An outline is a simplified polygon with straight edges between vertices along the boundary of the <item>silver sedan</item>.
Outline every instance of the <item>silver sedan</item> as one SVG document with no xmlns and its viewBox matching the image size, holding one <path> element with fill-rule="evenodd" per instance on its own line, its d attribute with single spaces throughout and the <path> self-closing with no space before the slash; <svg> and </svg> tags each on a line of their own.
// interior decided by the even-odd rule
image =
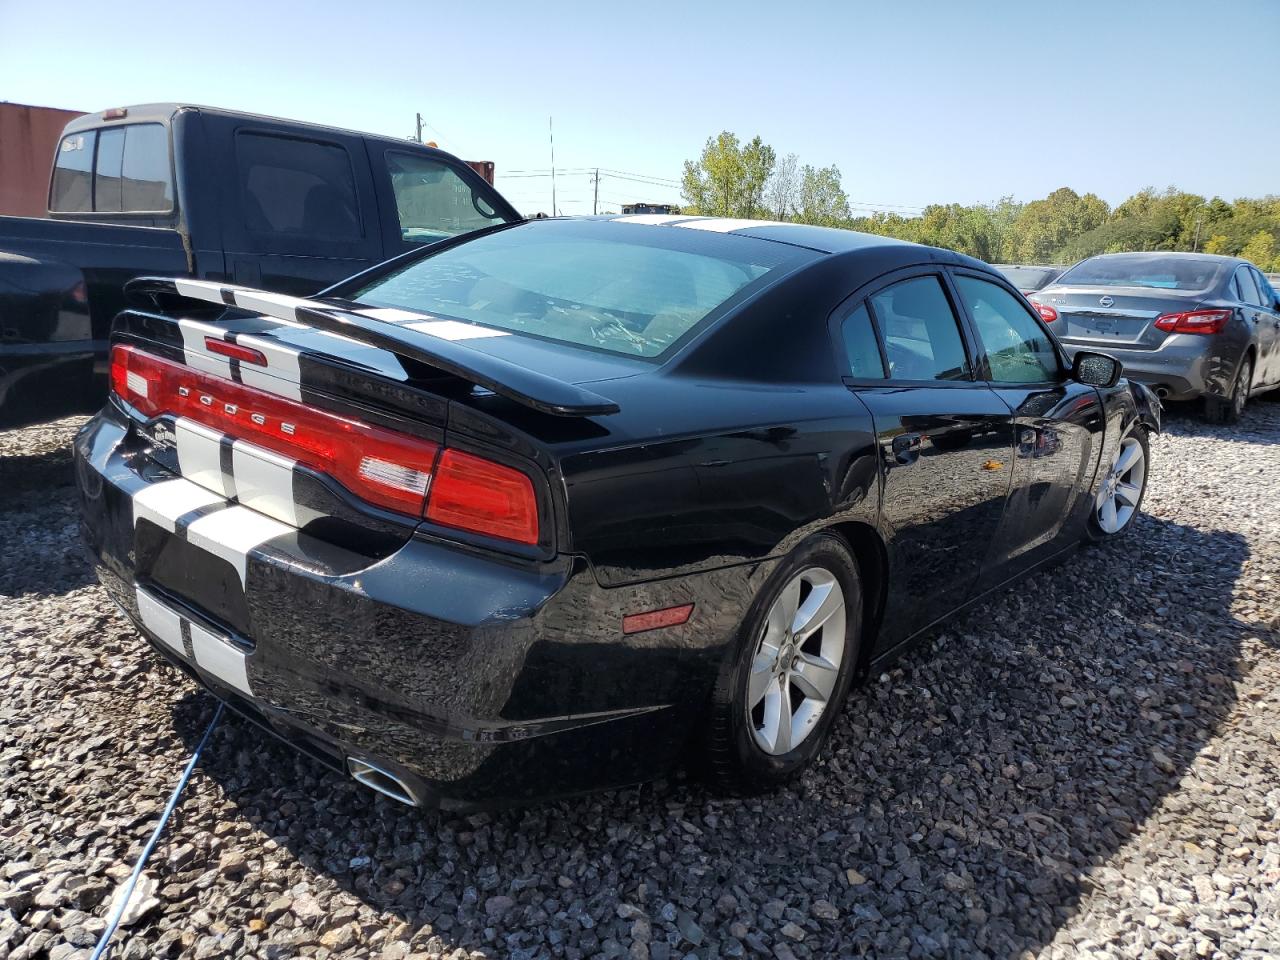
<svg viewBox="0 0 1280 960">
<path fill-rule="evenodd" d="M 1070 354 L 1079 348 L 1106 352 L 1122 361 L 1126 378 L 1148 384 L 1162 399 L 1183 400 L 1202 398 L 1207 419 L 1217 422 L 1235 422 L 1251 394 L 1280 387 L 1280 300 L 1266 277 L 1246 260 L 1215 255 L 1167 252 L 1104 254 L 1081 261 L 1032 297 L 1032 302 Z"/>
</svg>

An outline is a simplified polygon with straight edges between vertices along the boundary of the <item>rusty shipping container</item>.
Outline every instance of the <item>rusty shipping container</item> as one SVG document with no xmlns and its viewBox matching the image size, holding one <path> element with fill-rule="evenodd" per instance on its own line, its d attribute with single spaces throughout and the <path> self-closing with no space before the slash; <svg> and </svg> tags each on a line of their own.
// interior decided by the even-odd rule
<svg viewBox="0 0 1280 960">
<path fill-rule="evenodd" d="M 62 130 L 69 121 L 84 114 L 79 111 L 4 102 L 0 102 L 0 215 L 42 217 L 47 215 L 47 192 L 54 153 Z"/>
</svg>

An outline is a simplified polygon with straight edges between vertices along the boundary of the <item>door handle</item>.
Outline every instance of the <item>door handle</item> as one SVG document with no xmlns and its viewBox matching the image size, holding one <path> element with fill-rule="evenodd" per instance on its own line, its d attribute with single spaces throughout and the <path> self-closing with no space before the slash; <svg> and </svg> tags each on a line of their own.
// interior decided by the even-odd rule
<svg viewBox="0 0 1280 960">
<path fill-rule="evenodd" d="M 918 434 L 904 434 L 894 438 L 892 442 L 892 448 L 894 459 L 898 464 L 907 465 L 914 463 L 919 457 L 922 437 Z"/>
</svg>

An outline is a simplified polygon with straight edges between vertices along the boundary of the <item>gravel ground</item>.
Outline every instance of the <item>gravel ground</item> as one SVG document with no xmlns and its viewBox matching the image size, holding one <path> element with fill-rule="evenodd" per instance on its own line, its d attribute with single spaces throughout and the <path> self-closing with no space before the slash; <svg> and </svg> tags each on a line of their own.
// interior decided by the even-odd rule
<svg viewBox="0 0 1280 960">
<path fill-rule="evenodd" d="M 1257 402 L 1237 428 L 1209 427 L 1178 413 L 1153 445 L 1154 473 L 1144 515 L 1126 542 L 1087 549 L 960 618 L 888 675 L 854 692 L 818 765 L 791 789 L 748 801 L 719 798 L 679 775 L 658 784 L 523 810 L 461 818 L 404 809 L 267 741 L 239 718 L 224 719 L 147 874 L 147 897 L 118 937 L 117 957 L 676 957 L 1277 957 L 1280 946 L 1280 402 Z M 117 881 L 128 872 L 214 707 L 211 697 L 154 658 L 96 585 L 78 549 L 68 446 L 76 421 L 0 435 L 0 959 L 87 957 Z"/>
</svg>

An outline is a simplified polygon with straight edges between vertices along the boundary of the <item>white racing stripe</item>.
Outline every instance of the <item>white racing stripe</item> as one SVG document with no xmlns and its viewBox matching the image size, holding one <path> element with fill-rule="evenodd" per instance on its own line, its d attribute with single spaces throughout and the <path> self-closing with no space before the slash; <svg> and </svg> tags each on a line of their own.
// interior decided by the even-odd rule
<svg viewBox="0 0 1280 960">
<path fill-rule="evenodd" d="M 240 503 L 245 506 L 300 529 L 311 521 L 325 515 L 296 503 L 293 486 L 295 461 L 242 440 L 235 440 L 232 452 L 233 473 Z"/>
<path fill-rule="evenodd" d="M 176 532 L 176 521 L 183 516 L 203 507 L 226 503 L 225 498 L 185 479 L 179 478 L 146 486 L 133 499 L 134 524 L 144 518 L 171 532 Z"/>
<path fill-rule="evenodd" d="M 213 514 L 199 518 L 187 527 L 187 541 L 228 561 L 235 567 L 243 585 L 246 579 L 247 555 L 250 550 L 276 537 L 292 532 L 292 528 L 276 520 L 242 506 L 234 506 Z"/>
<path fill-rule="evenodd" d="M 189 622 L 189 628 L 195 662 L 200 668 L 247 695 L 252 695 L 247 675 L 245 655 L 227 640 L 206 630 L 194 622 Z"/>
<path fill-rule="evenodd" d="M 239 364 L 240 381 L 248 386 L 260 388 L 295 401 L 301 401 L 300 351 L 284 345 L 277 341 L 251 335 L 241 335 L 236 337 L 236 343 L 251 348 L 260 350 L 267 359 L 266 368 L 245 362 Z"/>
<path fill-rule="evenodd" d="M 237 307 L 247 310 L 261 313 L 268 316 L 297 323 L 296 310 L 300 307 L 313 305 L 302 299 L 287 295 L 256 290 L 234 289 L 234 297 Z"/>
<path fill-rule="evenodd" d="M 183 477 L 228 499 L 236 497 L 236 485 L 233 477 L 223 472 L 221 460 L 221 441 L 223 434 L 186 418 L 178 418 L 175 422 L 176 445 L 180 470 Z"/>
<path fill-rule="evenodd" d="M 451 341 L 508 336 L 510 332 L 493 328 L 451 320 L 428 320 L 404 324 L 407 328 Z"/>
<path fill-rule="evenodd" d="M 632 215 L 625 215 L 615 218 L 615 222 L 650 225 L 660 225 L 670 223 L 674 221 L 690 219 L 686 216 L 677 214 L 634 214 Z"/>
<path fill-rule="evenodd" d="M 399 308 L 384 307 L 362 309 L 357 311 L 360 315 L 374 319 L 396 324 L 434 319 L 428 315 Z"/>
<path fill-rule="evenodd" d="M 707 218 L 691 220 L 673 225 L 683 228 L 724 233 L 753 227 L 772 226 L 782 226 L 781 222 L 733 218 Z"/>
<path fill-rule="evenodd" d="M 194 299 L 207 300 L 212 302 L 223 303 L 221 293 L 223 285 L 219 283 L 178 277 L 174 279 L 176 291 L 182 296 Z"/>
<path fill-rule="evenodd" d="M 218 340 L 225 340 L 224 330 L 217 326 L 186 318 L 179 318 L 178 327 L 183 340 L 185 362 L 189 367 L 230 380 L 230 360 L 226 357 L 210 354 L 205 345 L 205 337 L 212 337 Z"/>
<path fill-rule="evenodd" d="M 144 627 L 177 653 L 186 656 L 181 634 L 181 619 L 178 614 L 157 600 L 139 586 L 136 590 L 136 598 L 141 621 Z"/>
</svg>

